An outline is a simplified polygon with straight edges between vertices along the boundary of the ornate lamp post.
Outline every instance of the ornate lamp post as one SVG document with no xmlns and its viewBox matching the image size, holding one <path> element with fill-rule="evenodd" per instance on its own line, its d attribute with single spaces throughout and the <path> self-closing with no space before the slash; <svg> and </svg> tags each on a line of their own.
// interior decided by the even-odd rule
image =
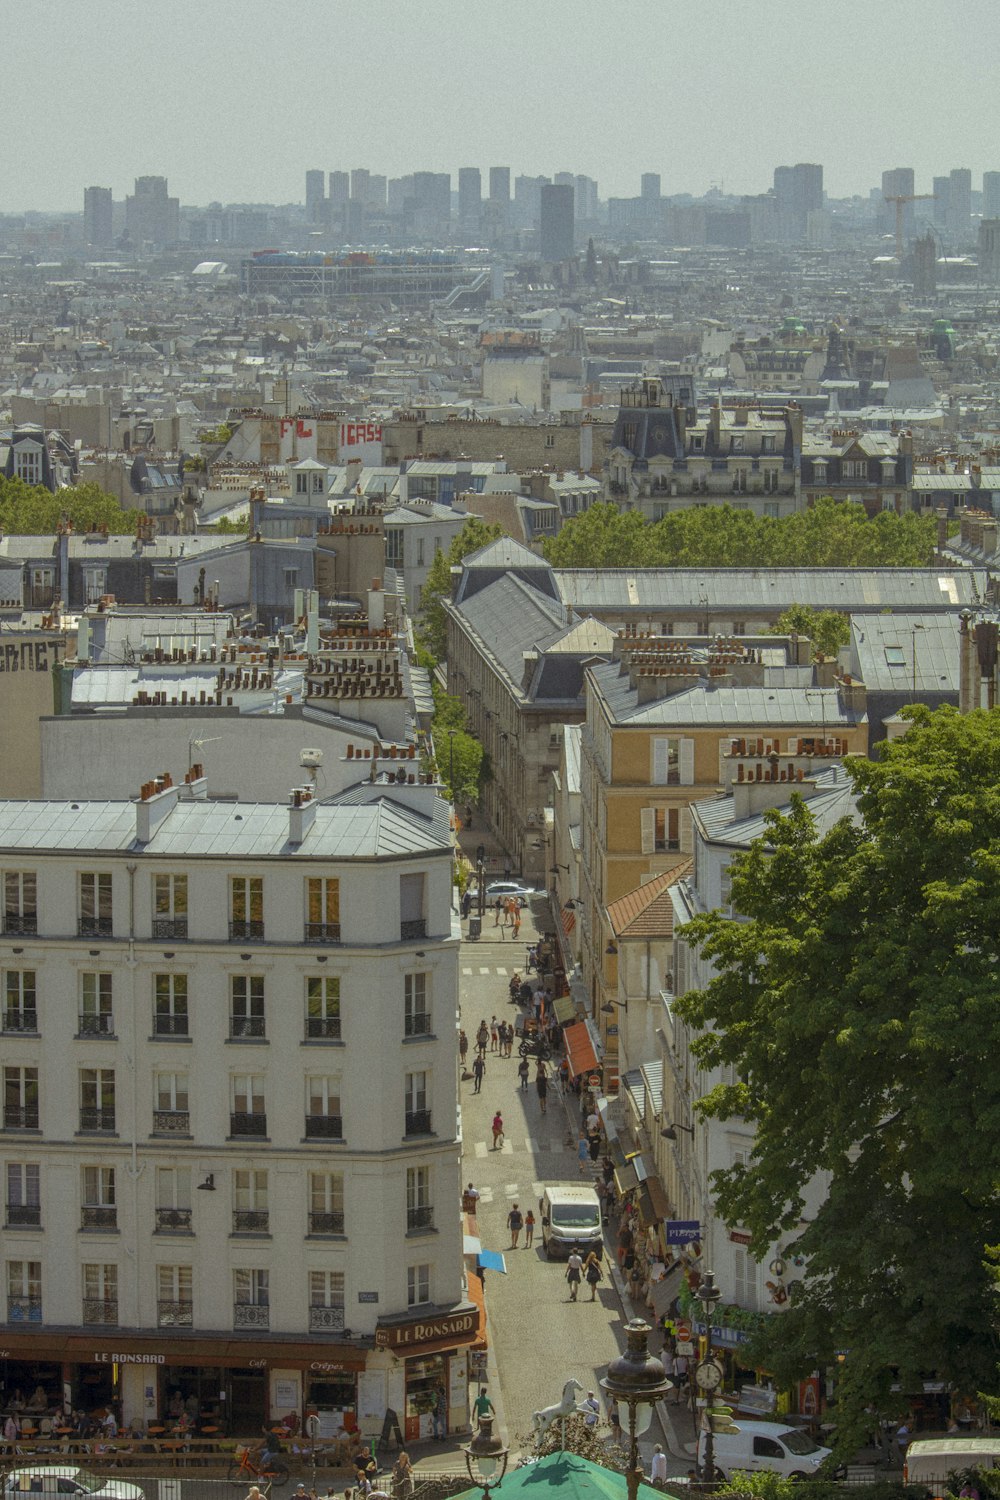
<svg viewBox="0 0 1000 1500">
<path fill-rule="evenodd" d="M 627 1348 L 625 1353 L 612 1362 L 600 1384 L 607 1395 L 628 1406 L 629 1418 L 629 1466 L 626 1472 L 628 1500 L 636 1500 L 642 1476 L 638 1450 L 638 1437 L 648 1429 L 652 1419 L 654 1403 L 663 1398 L 670 1387 L 662 1362 L 649 1353 L 647 1343 L 651 1327 L 641 1319 L 634 1319 L 626 1325 Z"/>
<path fill-rule="evenodd" d="M 699 1362 L 695 1374 L 696 1383 L 705 1394 L 708 1402 L 712 1401 L 712 1394 L 721 1382 L 723 1375 L 722 1367 L 712 1357 L 712 1318 L 714 1311 L 721 1299 L 721 1293 L 714 1280 L 714 1273 L 708 1269 L 695 1295 L 701 1303 L 706 1326 L 706 1356 Z M 698 1477 L 710 1482 L 715 1476 L 714 1453 L 714 1433 L 710 1416 L 706 1408 L 704 1417 L 706 1437 L 703 1463 L 697 1464 Z"/>
<path fill-rule="evenodd" d="M 482 1489 L 483 1500 L 489 1500 L 491 1491 L 500 1485 L 506 1471 L 509 1454 L 501 1438 L 493 1433 L 493 1416 L 483 1416 L 479 1417 L 479 1429 L 475 1437 L 463 1450 L 470 1482 Z"/>
</svg>

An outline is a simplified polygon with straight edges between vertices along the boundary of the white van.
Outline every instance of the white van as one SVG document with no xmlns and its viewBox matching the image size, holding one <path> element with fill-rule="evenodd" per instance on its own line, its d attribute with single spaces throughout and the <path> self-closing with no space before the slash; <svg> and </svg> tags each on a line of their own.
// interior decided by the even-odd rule
<svg viewBox="0 0 1000 1500">
<path fill-rule="evenodd" d="M 603 1238 L 600 1202 L 593 1188 L 577 1184 L 556 1184 L 545 1189 L 539 1205 L 543 1246 L 548 1258 L 559 1257 L 567 1258 L 575 1247 L 584 1258 L 593 1249 L 600 1257 L 603 1252 Z"/>
<path fill-rule="evenodd" d="M 820 1466 L 830 1455 L 831 1449 L 817 1445 L 805 1430 L 789 1427 L 781 1423 L 734 1418 L 730 1424 L 737 1429 L 732 1432 L 715 1432 L 714 1437 L 714 1464 L 727 1480 L 736 1472 L 770 1471 L 796 1480 L 814 1479 Z M 707 1433 L 701 1432 L 699 1440 L 699 1463 L 704 1464 Z"/>
<path fill-rule="evenodd" d="M 76 1465 L 37 1465 L 15 1469 L 8 1474 L 4 1486 L 5 1500 L 14 1500 L 18 1496 L 35 1497 L 39 1500 L 64 1500 L 68 1497 L 78 1497 L 83 1500 L 144 1500 L 144 1493 L 141 1487 L 133 1483 L 94 1474 Z"/>
<path fill-rule="evenodd" d="M 914 1438 L 907 1447 L 904 1462 L 904 1483 L 927 1485 L 937 1490 L 947 1482 L 950 1473 L 976 1467 L 992 1469 L 1000 1466 L 1000 1437 L 961 1437 Z"/>
</svg>

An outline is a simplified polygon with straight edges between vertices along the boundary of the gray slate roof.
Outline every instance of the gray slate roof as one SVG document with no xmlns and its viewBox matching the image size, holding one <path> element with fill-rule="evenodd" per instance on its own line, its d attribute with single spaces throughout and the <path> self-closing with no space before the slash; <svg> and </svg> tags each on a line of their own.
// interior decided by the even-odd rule
<svg viewBox="0 0 1000 1500">
<path fill-rule="evenodd" d="M 986 572 L 966 567 L 948 566 L 927 569 L 885 568 L 866 569 L 784 568 L 560 570 L 554 574 L 560 598 L 581 613 L 591 610 L 625 612 L 661 609 L 732 613 L 760 611 L 769 614 L 794 603 L 844 612 L 877 612 L 885 608 L 942 611 L 975 605 L 986 593 Z"/>
<path fill-rule="evenodd" d="M 716 726 L 735 732 L 740 728 L 814 725 L 819 728 L 849 727 L 865 721 L 865 716 L 844 709 L 836 689 L 775 686 L 715 685 L 712 678 L 704 679 L 672 696 L 639 704 L 637 691 L 631 687 L 628 675 L 620 672 L 617 663 L 594 666 L 591 673 L 603 694 L 616 724 L 644 728 L 662 726 L 701 728 Z"/>
<path fill-rule="evenodd" d="M 693 815 L 703 828 L 705 836 L 710 842 L 746 848 L 767 832 L 764 812 L 738 820 L 734 819 L 734 798 L 730 795 L 703 800 L 692 805 Z M 842 765 L 836 764 L 815 773 L 817 789 L 814 795 L 805 798 L 808 809 L 815 821 L 818 834 L 822 836 L 845 816 L 860 827 L 861 820 L 856 805 L 853 785 Z M 789 803 L 777 811 L 788 812 Z"/>
<path fill-rule="evenodd" d="M 959 621 L 956 615 L 904 614 L 868 615 L 851 619 L 851 646 L 858 676 L 863 680 L 869 692 L 918 693 L 958 693 L 960 685 Z"/>
</svg>

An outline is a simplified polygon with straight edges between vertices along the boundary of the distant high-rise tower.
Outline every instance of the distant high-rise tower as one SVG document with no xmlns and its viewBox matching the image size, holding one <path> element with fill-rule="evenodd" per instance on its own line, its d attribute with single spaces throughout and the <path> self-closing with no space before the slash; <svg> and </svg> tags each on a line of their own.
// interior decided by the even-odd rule
<svg viewBox="0 0 1000 1500">
<path fill-rule="evenodd" d="M 106 248 L 113 243 L 113 212 L 112 189 L 96 186 L 85 188 L 84 201 L 84 230 L 87 246 Z"/>
<path fill-rule="evenodd" d="M 509 167 L 491 167 L 489 173 L 489 198 L 495 202 L 509 204 L 511 195 L 511 176 Z"/>
<path fill-rule="evenodd" d="M 306 218 L 311 223 L 315 222 L 322 216 L 322 206 L 325 200 L 325 191 L 326 175 L 324 171 L 319 169 L 306 170 L 305 179 L 305 200 Z"/>
<path fill-rule="evenodd" d="M 349 173 L 342 171 L 331 171 L 328 178 L 329 186 L 329 200 L 331 204 L 340 207 L 346 204 L 350 196 L 350 178 Z"/>
<path fill-rule="evenodd" d="M 914 293 L 917 297 L 931 299 L 936 296 L 936 275 L 937 247 L 933 234 L 929 233 L 914 242 L 914 268 L 913 277 Z"/>
<path fill-rule="evenodd" d="M 896 219 L 896 203 L 885 200 L 907 197 L 912 198 L 915 190 L 915 177 L 913 168 L 900 167 L 882 172 L 882 205 L 878 218 L 884 233 L 895 233 Z M 903 205 L 902 222 L 904 243 L 912 241 L 914 230 L 914 206 L 912 202 Z"/>
<path fill-rule="evenodd" d="M 135 179 L 134 194 L 126 197 L 126 231 L 134 245 L 149 243 L 159 246 L 175 243 L 179 238 L 179 199 L 169 197 L 167 179 L 159 176 L 143 176 Z"/>
<path fill-rule="evenodd" d="M 567 260 L 574 254 L 574 188 L 566 184 L 542 184 L 540 191 L 539 246 L 542 261 L 555 261 Z"/>
<path fill-rule="evenodd" d="M 983 218 L 979 225 L 978 252 L 979 280 L 981 284 L 995 287 L 1000 281 L 1000 218 L 987 219 Z"/>
<path fill-rule="evenodd" d="M 1000 172 L 992 171 L 983 173 L 982 184 L 982 213 L 984 218 L 1000 218 Z"/>
<path fill-rule="evenodd" d="M 786 240 L 799 241 L 806 239 L 809 215 L 823 208 L 823 167 L 817 164 L 799 163 L 792 167 L 777 167 L 774 172 L 774 192 L 777 205 L 779 237 Z"/>
<path fill-rule="evenodd" d="M 648 172 L 641 175 L 641 197 L 645 200 L 659 200 L 661 196 L 661 177 L 659 173 Z"/>
<path fill-rule="evenodd" d="M 948 228 L 955 241 L 955 250 L 968 242 L 971 223 L 971 171 L 967 169 L 952 169 L 949 180 Z"/>
<path fill-rule="evenodd" d="M 475 228 L 479 223 L 482 201 L 482 186 L 480 169 L 476 167 L 465 167 L 458 170 L 458 208 L 459 220 L 465 228 Z"/>
<path fill-rule="evenodd" d="M 350 197 L 363 204 L 367 204 L 369 199 L 370 181 L 370 170 L 362 168 L 351 170 L 350 179 L 351 186 Z"/>
</svg>

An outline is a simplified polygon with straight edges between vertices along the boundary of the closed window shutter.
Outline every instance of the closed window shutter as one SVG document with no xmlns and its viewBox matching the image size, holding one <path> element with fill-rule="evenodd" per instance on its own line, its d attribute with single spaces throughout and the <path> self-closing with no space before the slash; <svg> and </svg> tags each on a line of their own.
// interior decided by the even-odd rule
<svg viewBox="0 0 1000 1500">
<path fill-rule="evenodd" d="M 799 754 L 800 744 L 799 736 L 789 738 L 788 743 L 788 754 L 795 755 Z"/>
<path fill-rule="evenodd" d="M 680 739 L 678 759 L 680 785 L 693 785 L 695 780 L 694 773 L 694 741 L 688 738 Z"/>
<path fill-rule="evenodd" d="M 654 853 L 655 827 L 655 810 L 651 808 L 643 808 L 640 813 L 641 831 L 641 852 L 648 855 Z"/>
<path fill-rule="evenodd" d="M 691 854 L 693 847 L 693 829 L 691 812 L 689 807 L 685 806 L 680 809 L 680 820 L 679 839 L 681 852 Z"/>
<path fill-rule="evenodd" d="M 668 780 L 669 756 L 669 740 L 665 738 L 653 738 L 653 785 L 666 785 Z"/>
<path fill-rule="evenodd" d="M 400 892 L 401 922 L 421 920 L 423 914 L 423 901 L 424 879 L 423 874 L 408 874 L 400 877 Z"/>
</svg>

